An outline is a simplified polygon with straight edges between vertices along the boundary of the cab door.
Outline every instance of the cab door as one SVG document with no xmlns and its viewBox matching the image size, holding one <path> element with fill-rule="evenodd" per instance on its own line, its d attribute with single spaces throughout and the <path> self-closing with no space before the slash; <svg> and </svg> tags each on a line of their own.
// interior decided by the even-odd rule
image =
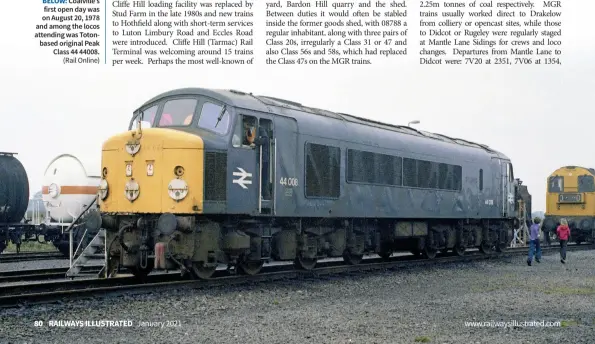
<svg viewBox="0 0 595 344">
<path fill-rule="evenodd" d="M 277 136 L 275 123 L 269 118 L 260 117 L 258 123 L 258 127 L 256 135 L 256 142 L 258 173 L 259 179 L 258 212 L 262 214 L 273 214 L 275 205 L 274 183 L 276 151 L 276 138 Z"/>
<path fill-rule="evenodd" d="M 287 117 L 277 116 L 274 118 L 275 132 L 273 158 L 275 162 L 275 166 L 272 177 L 273 185 L 273 213 L 278 216 L 291 216 L 296 214 L 299 191 L 302 187 L 303 177 L 303 170 L 298 168 L 299 163 L 298 134 L 298 125 L 296 119 Z"/>
<path fill-rule="evenodd" d="M 247 136 L 247 127 L 258 125 L 258 118 L 252 114 L 238 113 L 234 127 L 234 132 L 232 136 L 231 147 L 229 150 L 227 174 L 228 186 L 228 194 L 227 209 L 229 213 L 236 214 L 247 214 L 254 215 L 258 214 L 259 177 L 258 173 L 257 152 L 254 145 L 251 145 Z"/>
<path fill-rule="evenodd" d="M 233 213 L 239 213 L 255 215 L 263 214 L 268 215 L 274 213 L 274 191 L 275 150 L 276 132 L 273 120 L 268 115 L 260 113 L 244 112 L 237 117 L 232 142 L 229 159 L 228 178 L 231 182 L 231 189 L 228 204 L 228 212 Z"/>
<path fill-rule="evenodd" d="M 510 217 L 514 216 L 515 210 L 514 178 L 511 163 L 508 161 L 499 159 L 500 165 L 500 188 L 502 196 L 502 213 L 503 217 Z"/>
</svg>

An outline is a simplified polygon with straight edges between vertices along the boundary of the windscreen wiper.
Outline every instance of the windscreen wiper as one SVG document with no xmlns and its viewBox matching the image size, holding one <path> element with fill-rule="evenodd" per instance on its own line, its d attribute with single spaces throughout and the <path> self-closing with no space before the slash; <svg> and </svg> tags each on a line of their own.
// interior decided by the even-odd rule
<svg viewBox="0 0 595 344">
<path fill-rule="evenodd" d="M 226 111 L 226 107 L 228 106 L 224 105 L 218 117 L 216 124 L 215 123 L 215 128 L 216 128 L 222 119 L 222 118 L 224 115 Z"/>
</svg>

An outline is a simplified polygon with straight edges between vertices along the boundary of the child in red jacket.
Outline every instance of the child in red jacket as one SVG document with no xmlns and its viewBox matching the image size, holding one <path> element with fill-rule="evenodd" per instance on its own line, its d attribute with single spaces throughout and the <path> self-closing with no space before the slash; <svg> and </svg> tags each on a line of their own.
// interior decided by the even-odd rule
<svg viewBox="0 0 595 344">
<path fill-rule="evenodd" d="M 558 226 L 556 231 L 560 244 L 560 249 L 561 263 L 565 264 L 566 256 L 566 248 L 567 244 L 570 234 L 570 230 L 566 219 L 562 218 L 560 221 L 560 225 Z"/>
</svg>

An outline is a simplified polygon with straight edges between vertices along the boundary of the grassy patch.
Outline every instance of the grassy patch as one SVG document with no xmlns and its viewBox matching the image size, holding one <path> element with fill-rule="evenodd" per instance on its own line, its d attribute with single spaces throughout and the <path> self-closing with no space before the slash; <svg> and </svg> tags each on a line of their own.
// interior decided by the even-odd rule
<svg viewBox="0 0 595 344">
<path fill-rule="evenodd" d="M 487 286 L 475 286 L 471 287 L 471 291 L 475 293 L 487 292 L 491 292 L 499 290 L 504 288 L 503 286 L 491 285 Z"/>
<path fill-rule="evenodd" d="M 486 293 L 504 290 L 520 287 L 525 288 L 527 287 L 523 284 L 519 283 L 515 281 L 509 281 L 505 282 L 499 281 L 491 284 L 479 285 L 475 285 L 470 288 L 470 291 L 476 293 Z"/>
<path fill-rule="evenodd" d="M 561 321 L 561 327 L 566 327 L 577 326 L 578 324 L 578 322 L 574 320 L 565 320 Z"/>
<path fill-rule="evenodd" d="M 595 288 L 582 288 L 562 287 L 558 287 L 554 288 L 551 288 L 544 291 L 547 294 L 568 295 L 594 295 L 595 293 Z"/>
<path fill-rule="evenodd" d="M 20 252 L 53 252 L 58 251 L 52 243 L 41 243 L 37 241 L 28 241 L 22 243 L 20 247 Z M 9 243 L 4 252 L 11 253 L 16 252 L 16 247 L 13 243 Z"/>
<path fill-rule="evenodd" d="M 415 342 L 423 343 L 427 343 L 431 341 L 429 337 L 425 336 L 420 336 L 415 338 Z"/>
</svg>

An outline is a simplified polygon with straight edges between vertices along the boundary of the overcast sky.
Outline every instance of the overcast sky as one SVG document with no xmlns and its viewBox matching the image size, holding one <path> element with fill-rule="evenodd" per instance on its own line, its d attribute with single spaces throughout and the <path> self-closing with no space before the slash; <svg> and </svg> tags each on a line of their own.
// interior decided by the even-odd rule
<svg viewBox="0 0 595 344">
<path fill-rule="evenodd" d="M 340 66 L 308 67 L 265 66 L 262 62 L 252 67 L 126 67 L 61 65 L 61 57 L 52 56 L 50 48 L 40 48 L 33 37 L 35 25 L 43 14 L 43 4 L 38 1 L 5 2 L 0 13 L 0 31 L 3 47 L 0 56 L 0 151 L 15 151 L 28 172 L 32 194 L 41 188 L 45 169 L 52 158 L 65 152 L 71 152 L 88 160 L 99 159 L 102 142 L 110 136 L 126 129 L 133 110 L 154 95 L 173 88 L 196 87 L 234 89 L 293 100 L 311 106 L 398 124 L 420 119 L 417 128 L 487 144 L 509 156 L 514 164 L 515 176 L 522 179 L 533 196 L 534 210 L 544 210 L 546 177 L 563 165 L 582 165 L 595 168 L 595 155 L 592 151 L 595 122 L 593 118 L 595 94 L 595 31 L 590 26 L 595 3 L 591 1 L 564 1 L 563 66 L 418 66 L 418 57 L 381 59 L 371 66 Z M 412 16 L 410 40 L 416 39 L 416 16 Z M 264 45 L 264 32 L 258 28 L 256 44 Z M 260 50 L 256 60 L 264 61 L 263 54 Z M 409 49 L 413 54 L 418 48 L 412 44 Z"/>
</svg>

